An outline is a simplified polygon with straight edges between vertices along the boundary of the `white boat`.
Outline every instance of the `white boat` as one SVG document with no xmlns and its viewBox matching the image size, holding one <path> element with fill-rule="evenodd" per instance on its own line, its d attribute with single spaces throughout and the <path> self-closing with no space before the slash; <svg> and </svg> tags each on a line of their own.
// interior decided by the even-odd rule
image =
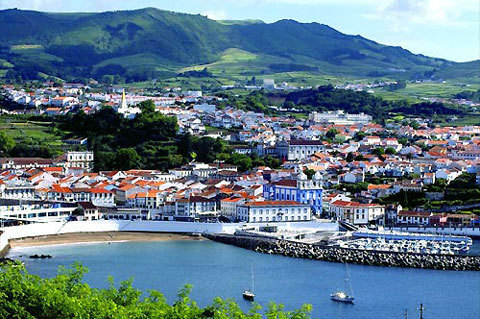
<svg viewBox="0 0 480 319">
<path fill-rule="evenodd" d="M 336 292 L 331 294 L 331 300 L 338 302 L 349 303 L 353 304 L 355 298 L 352 296 L 350 296 L 344 292 L 340 291 L 338 291 Z"/>
<path fill-rule="evenodd" d="M 254 290 L 254 280 L 253 267 L 253 263 L 251 266 L 251 288 L 249 289 L 247 289 L 243 292 L 242 297 L 246 300 L 250 301 L 254 301 L 255 297 Z"/>
<path fill-rule="evenodd" d="M 333 301 L 345 303 L 354 304 L 355 299 L 353 295 L 353 290 L 352 286 L 350 282 L 350 276 L 348 268 L 348 264 L 345 263 L 346 268 L 347 276 L 345 280 L 348 284 L 350 289 L 350 295 L 343 291 L 339 290 L 338 290 L 330 295 L 330 299 Z"/>
</svg>

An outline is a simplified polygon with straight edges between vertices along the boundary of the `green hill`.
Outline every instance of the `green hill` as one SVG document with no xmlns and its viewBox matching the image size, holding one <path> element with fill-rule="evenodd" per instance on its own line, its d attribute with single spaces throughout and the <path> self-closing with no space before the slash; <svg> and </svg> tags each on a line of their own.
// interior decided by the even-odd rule
<svg viewBox="0 0 480 319">
<path fill-rule="evenodd" d="M 9 63 L 9 68 L 3 67 L 3 74 L 11 78 L 21 77 L 25 79 L 35 78 L 41 73 L 63 78 L 92 77 L 99 79 L 107 75 L 126 77 L 130 82 L 156 77 L 168 78 L 187 69 L 212 68 L 213 75 L 233 80 L 250 76 L 276 76 L 282 79 L 300 73 L 307 76 L 326 75 L 357 77 L 380 77 L 409 79 L 434 77 L 479 78 L 480 69 L 472 70 L 471 65 L 417 55 L 399 47 L 385 46 L 359 36 L 346 35 L 325 25 L 314 23 L 301 23 L 291 20 L 283 20 L 270 24 L 255 20 L 237 21 L 233 20 L 215 21 L 200 15 L 184 14 L 148 8 L 139 10 L 96 13 L 47 13 L 12 9 L 0 11 L 0 59 Z"/>
</svg>

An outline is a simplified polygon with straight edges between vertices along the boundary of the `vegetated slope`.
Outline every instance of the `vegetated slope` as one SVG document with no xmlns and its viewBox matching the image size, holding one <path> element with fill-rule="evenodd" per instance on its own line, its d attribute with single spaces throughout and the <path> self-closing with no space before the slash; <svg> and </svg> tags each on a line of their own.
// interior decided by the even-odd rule
<svg viewBox="0 0 480 319">
<path fill-rule="evenodd" d="M 263 74 L 300 71 L 355 76 L 421 78 L 432 76 L 446 68 L 456 68 L 458 77 L 465 77 L 464 72 L 472 72 L 467 68 L 462 68 L 453 62 L 413 54 L 399 47 L 385 46 L 359 36 L 345 35 L 325 25 L 314 23 L 301 23 L 291 20 L 283 20 L 269 24 L 258 21 L 215 21 L 200 15 L 185 14 L 148 8 L 139 10 L 96 13 L 47 13 L 31 11 L 13 10 L 0 10 L 0 58 L 15 65 L 9 76 L 34 77 L 39 72 L 57 76 L 95 77 L 100 78 L 106 74 L 123 75 L 129 72 L 144 72 L 146 77 L 156 76 L 155 72 L 178 70 L 184 67 L 221 62 L 228 49 L 239 49 L 256 56 L 256 60 L 248 59 L 231 61 L 222 67 L 247 75 L 261 70 Z M 43 50 L 40 55 L 32 54 L 31 50 L 40 46 Z"/>
</svg>

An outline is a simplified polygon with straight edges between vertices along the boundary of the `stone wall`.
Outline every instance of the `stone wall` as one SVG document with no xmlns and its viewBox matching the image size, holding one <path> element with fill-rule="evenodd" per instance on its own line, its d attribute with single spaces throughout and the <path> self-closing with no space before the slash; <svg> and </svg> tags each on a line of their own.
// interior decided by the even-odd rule
<svg viewBox="0 0 480 319">
<path fill-rule="evenodd" d="M 366 251 L 335 247 L 328 247 L 275 239 L 256 238 L 221 234 L 205 234 L 204 237 L 220 242 L 263 253 L 275 254 L 292 257 L 328 261 L 332 262 L 351 263 L 376 266 L 395 267 L 432 269 L 443 270 L 465 270 L 480 271 L 480 256 L 468 256 L 462 255 L 458 256 L 446 255 L 431 255 L 404 253 Z"/>
</svg>

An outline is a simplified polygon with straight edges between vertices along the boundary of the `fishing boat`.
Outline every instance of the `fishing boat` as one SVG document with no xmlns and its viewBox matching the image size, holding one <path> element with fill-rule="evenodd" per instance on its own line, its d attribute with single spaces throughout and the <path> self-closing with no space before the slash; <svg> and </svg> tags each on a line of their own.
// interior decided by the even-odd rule
<svg viewBox="0 0 480 319">
<path fill-rule="evenodd" d="M 338 290 L 336 292 L 332 293 L 330 297 L 332 301 L 345 303 L 354 304 L 355 299 L 353 295 L 353 290 L 349 277 L 350 277 L 347 264 L 345 264 L 346 268 L 347 276 L 345 280 L 348 284 L 350 289 L 350 294 L 348 294 L 344 291 Z"/>
<path fill-rule="evenodd" d="M 253 269 L 253 265 L 252 263 L 251 270 L 251 288 L 244 291 L 242 295 L 244 299 L 250 301 L 254 301 L 255 296 L 254 291 L 254 278 Z"/>
</svg>

